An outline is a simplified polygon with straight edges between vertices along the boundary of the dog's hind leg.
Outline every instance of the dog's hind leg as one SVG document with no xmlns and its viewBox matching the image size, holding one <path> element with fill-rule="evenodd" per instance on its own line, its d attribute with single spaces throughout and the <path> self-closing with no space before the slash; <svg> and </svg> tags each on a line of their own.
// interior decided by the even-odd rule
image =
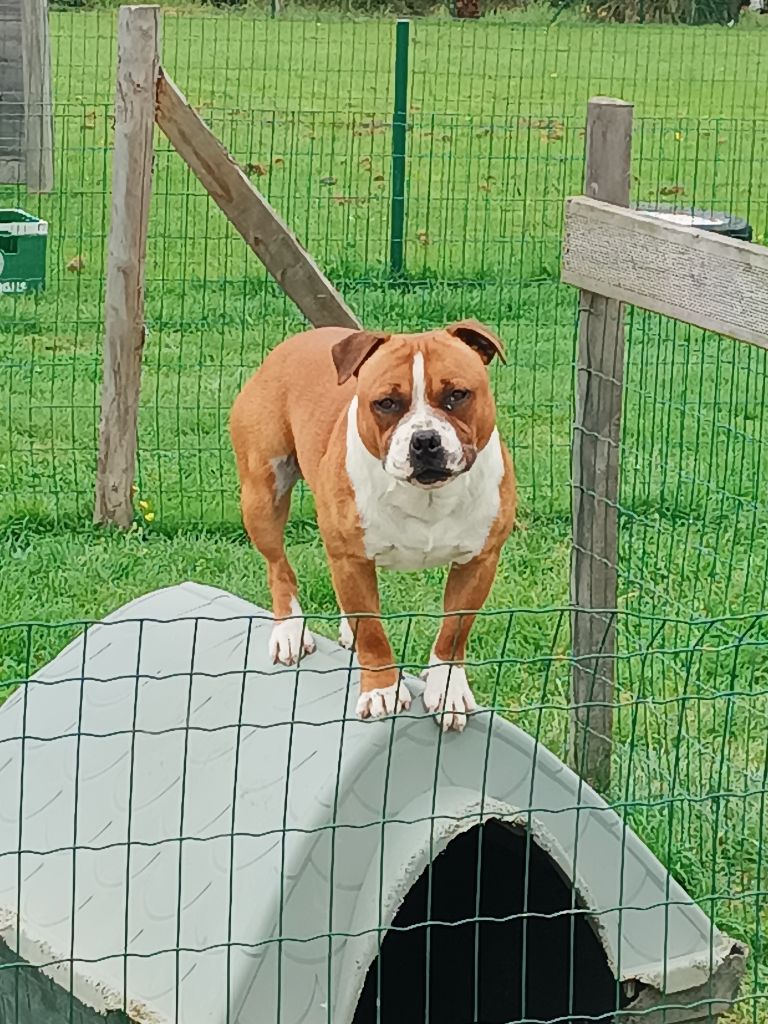
<svg viewBox="0 0 768 1024">
<path fill-rule="evenodd" d="M 267 575 L 275 621 L 269 643 L 269 652 L 274 662 L 291 665 L 315 650 L 315 641 L 306 626 L 298 599 L 298 589 L 296 576 L 287 558 L 284 546 L 284 531 L 290 509 L 291 492 L 300 475 L 295 456 L 291 454 L 281 457 L 266 458 L 251 449 L 245 455 L 237 454 L 241 483 L 241 507 L 244 524 L 251 541 L 263 556 L 267 564 Z"/>
</svg>

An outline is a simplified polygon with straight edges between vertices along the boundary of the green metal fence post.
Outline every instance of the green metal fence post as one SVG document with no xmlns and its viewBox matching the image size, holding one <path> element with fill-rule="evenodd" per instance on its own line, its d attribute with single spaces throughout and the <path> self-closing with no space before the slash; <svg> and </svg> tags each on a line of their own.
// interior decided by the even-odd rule
<svg viewBox="0 0 768 1024">
<path fill-rule="evenodd" d="M 395 63 L 394 74 L 395 82 L 392 142 L 392 186 L 390 242 L 390 269 L 393 274 L 402 273 L 403 261 L 405 214 L 406 162 L 406 146 L 408 91 L 410 20 L 402 19 L 397 21 L 396 32 Z"/>
</svg>

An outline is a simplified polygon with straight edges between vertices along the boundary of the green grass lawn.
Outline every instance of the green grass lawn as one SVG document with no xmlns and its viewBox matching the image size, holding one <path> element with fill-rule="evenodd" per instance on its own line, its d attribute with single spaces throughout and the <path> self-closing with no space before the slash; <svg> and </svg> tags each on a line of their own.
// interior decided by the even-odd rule
<svg viewBox="0 0 768 1024">
<path fill-rule="evenodd" d="M 591 94 L 616 94 L 635 101 L 634 195 L 728 210 L 749 217 L 759 241 L 768 235 L 768 119 L 765 114 L 768 35 L 756 18 L 733 30 L 533 24 L 506 19 L 471 25 L 429 20 L 413 27 L 405 281 L 394 284 L 387 275 L 393 23 L 314 18 L 276 23 L 253 17 L 168 13 L 164 20 L 164 64 L 369 324 L 414 329 L 473 314 L 497 327 L 508 346 L 508 365 L 493 372 L 502 431 L 514 451 L 520 486 L 522 526 L 508 543 L 486 616 L 476 626 L 472 648 L 477 692 L 564 755 L 568 715 L 569 455 L 576 297 L 557 283 L 563 197 L 581 188 L 584 104 Z M 90 527 L 100 380 L 101 310 L 109 201 L 114 15 L 54 13 L 57 191 L 40 199 L 0 186 L 0 206 L 22 205 L 50 220 L 49 283 L 43 296 L 0 300 L 0 619 L 0 680 L 6 690 L 52 656 L 78 631 L 72 620 L 97 618 L 142 592 L 191 578 L 267 603 L 263 566 L 242 535 L 226 421 L 232 397 L 269 348 L 301 321 L 166 145 L 157 139 L 147 274 L 147 314 L 136 529 L 124 537 Z M 768 717 L 766 590 L 768 586 L 766 366 L 764 353 L 636 312 L 629 318 L 622 465 L 617 736 L 613 798 L 643 837 L 725 928 L 756 946 L 748 992 L 766 985 L 766 871 L 762 850 Z M 442 572 L 382 576 L 383 599 L 398 658 L 419 669 L 428 653 L 440 604 Z M 335 614 L 334 600 L 308 495 L 298 495 L 287 537 L 305 608 L 315 615 Z M 766 1020 L 766 1005 L 748 996 L 739 1011 L 744 1020 Z"/>
</svg>

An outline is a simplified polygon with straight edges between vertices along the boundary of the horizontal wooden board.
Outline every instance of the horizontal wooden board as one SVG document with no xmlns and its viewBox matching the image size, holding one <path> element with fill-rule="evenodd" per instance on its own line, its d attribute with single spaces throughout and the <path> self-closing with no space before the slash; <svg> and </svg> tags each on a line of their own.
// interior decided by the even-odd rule
<svg viewBox="0 0 768 1024">
<path fill-rule="evenodd" d="M 695 325 L 703 329 L 768 348 L 768 248 L 658 219 L 646 213 L 628 210 L 585 197 L 567 199 L 561 277 L 565 283 Z"/>
</svg>

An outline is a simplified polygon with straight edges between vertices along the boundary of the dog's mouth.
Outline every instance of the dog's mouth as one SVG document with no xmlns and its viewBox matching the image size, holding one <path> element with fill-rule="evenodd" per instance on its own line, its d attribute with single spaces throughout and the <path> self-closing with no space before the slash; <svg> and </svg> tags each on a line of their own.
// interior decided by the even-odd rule
<svg viewBox="0 0 768 1024">
<path fill-rule="evenodd" d="M 456 474 L 450 470 L 443 468 L 426 468 L 412 474 L 410 481 L 424 487 L 432 487 L 442 484 L 453 478 Z"/>
</svg>

